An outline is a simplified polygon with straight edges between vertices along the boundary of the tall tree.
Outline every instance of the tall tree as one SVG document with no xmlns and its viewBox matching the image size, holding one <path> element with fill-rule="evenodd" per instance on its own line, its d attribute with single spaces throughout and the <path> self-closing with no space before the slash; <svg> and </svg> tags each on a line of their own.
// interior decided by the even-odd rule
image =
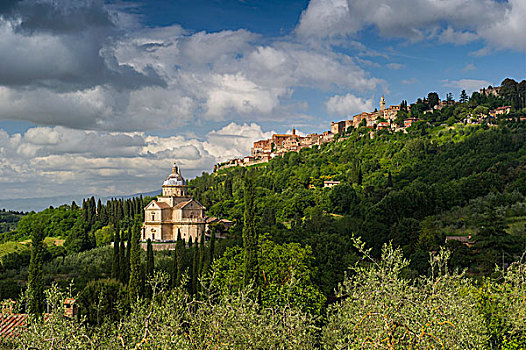
<svg viewBox="0 0 526 350">
<path fill-rule="evenodd" d="M 136 299 L 142 291 L 141 280 L 141 266 L 140 249 L 141 251 L 140 242 L 140 227 L 138 222 L 136 222 L 133 228 L 132 232 L 132 236 L 130 242 L 131 247 L 130 256 L 130 277 L 129 281 L 128 288 L 130 299 L 132 301 Z"/>
<path fill-rule="evenodd" d="M 192 267 L 192 292 L 197 295 L 198 285 L 199 263 L 199 248 L 198 239 L 196 236 L 195 240 L 193 256 Z"/>
<path fill-rule="evenodd" d="M 101 200 L 99 197 L 97 204 L 97 218 L 99 221 L 103 221 L 101 220 L 102 204 Z"/>
<path fill-rule="evenodd" d="M 245 176 L 244 191 L 244 219 L 243 234 L 244 256 L 244 286 L 252 285 L 255 288 L 257 288 L 259 268 L 258 267 L 258 236 L 256 220 L 256 194 L 254 177 L 250 175 Z"/>
<path fill-rule="evenodd" d="M 44 234 L 44 223 L 40 220 L 35 220 L 31 226 L 32 233 L 31 254 L 30 263 L 28 271 L 28 311 L 32 314 L 39 315 L 43 312 L 44 296 L 43 292 L 44 290 L 42 271 L 44 248 L 43 244 Z"/>
<path fill-rule="evenodd" d="M 189 263 L 189 267 L 188 271 L 189 275 L 189 284 L 190 282 L 189 288 L 191 292 L 193 292 L 192 287 L 193 289 L 193 277 L 194 271 L 193 266 L 193 250 L 192 252 L 193 241 L 192 237 L 190 237 L 188 243 L 188 250 L 190 258 Z"/>
<path fill-rule="evenodd" d="M 467 94 L 465 90 L 462 90 L 459 100 L 462 103 L 467 102 L 469 99 Z"/>
<path fill-rule="evenodd" d="M 126 269 L 126 264 L 127 266 L 126 259 L 126 250 L 124 238 L 124 234 L 123 234 L 120 240 L 120 246 L 118 254 L 119 254 L 119 279 L 122 283 L 126 283 L 127 274 Z"/>
<path fill-rule="evenodd" d="M 147 243 L 147 255 L 146 270 L 146 274 L 148 278 L 152 277 L 154 273 L 154 258 L 152 242 L 150 238 L 148 238 Z"/>
<path fill-rule="evenodd" d="M 205 234 L 204 229 L 201 234 L 200 240 L 199 253 L 199 265 L 198 269 L 200 277 L 203 273 L 204 273 L 207 267 L 205 266 L 207 262 L 206 257 L 205 238 Z"/>
<path fill-rule="evenodd" d="M 131 243 L 132 231 L 131 227 L 129 228 L 128 229 L 128 233 L 127 238 L 128 236 L 126 247 L 126 263 L 125 267 L 126 275 L 126 284 L 129 280 L 130 274 L 130 269 L 131 249 Z"/>
<path fill-rule="evenodd" d="M 113 242 L 114 243 L 113 248 L 112 270 L 112 278 L 118 279 L 120 275 L 120 257 L 119 253 L 120 247 L 120 230 L 118 226 L 118 224 L 115 230 Z"/>
<path fill-rule="evenodd" d="M 214 257 L 215 243 L 216 237 L 216 232 L 217 228 L 213 226 L 212 225 L 210 232 L 210 237 L 208 262 L 208 266 L 211 267 L 213 263 Z"/>
<path fill-rule="evenodd" d="M 429 108 L 433 109 L 433 107 L 439 104 L 439 97 L 438 93 L 434 92 L 429 92 L 428 95 L 427 100 L 428 98 L 428 104 Z"/>
<path fill-rule="evenodd" d="M 172 286 L 174 287 L 178 286 L 181 280 L 182 276 L 183 268 L 182 264 L 183 260 L 183 241 L 181 237 L 180 230 L 178 229 L 175 249 L 174 252 L 174 256 L 172 280 Z"/>
</svg>

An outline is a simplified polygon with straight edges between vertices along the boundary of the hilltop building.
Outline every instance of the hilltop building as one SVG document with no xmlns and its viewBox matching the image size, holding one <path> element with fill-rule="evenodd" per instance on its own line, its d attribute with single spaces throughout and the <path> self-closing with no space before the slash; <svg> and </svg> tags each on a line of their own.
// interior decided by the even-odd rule
<svg viewBox="0 0 526 350">
<path fill-rule="evenodd" d="M 393 125 L 393 123 L 396 118 L 398 113 L 401 109 L 401 105 L 392 105 L 387 108 L 385 98 L 383 95 L 380 100 L 380 110 L 372 112 L 363 112 L 352 117 L 352 119 L 335 122 L 331 122 L 331 132 L 334 134 L 340 134 L 346 131 L 351 126 L 355 128 L 361 125 L 371 128 L 378 127 L 381 129 L 390 129 Z"/>
<path fill-rule="evenodd" d="M 142 227 L 141 240 L 151 239 L 153 241 L 172 241 L 176 240 L 178 231 L 180 231 L 182 239 L 188 242 L 191 237 L 194 242 L 206 230 L 207 222 L 205 215 L 206 208 L 200 203 L 188 194 L 188 188 L 178 166 L 174 163 L 171 174 L 164 181 L 162 187 L 162 196 L 159 196 L 157 200 L 153 200 L 144 208 L 145 212 L 145 220 Z"/>
<path fill-rule="evenodd" d="M 331 131 L 326 131 L 321 134 L 313 133 L 306 136 L 301 136 L 297 134 L 295 129 L 292 129 L 292 134 L 273 134 L 270 139 L 255 141 L 251 150 L 251 155 L 240 158 L 235 158 L 214 166 L 214 171 L 236 166 L 248 166 L 267 162 L 275 156 L 279 156 L 291 151 L 299 152 L 301 149 L 323 144 L 332 140 L 334 135 Z"/>
<path fill-rule="evenodd" d="M 383 95 L 380 100 L 380 110 L 372 112 L 363 112 L 354 116 L 350 119 L 331 123 L 330 131 L 326 131 L 321 134 L 313 133 L 303 137 L 296 134 L 296 130 L 292 129 L 292 134 L 275 134 L 269 139 L 255 141 L 251 150 L 251 154 L 242 158 L 236 158 L 214 165 L 214 171 L 237 166 L 249 166 L 267 162 L 275 156 L 280 156 L 291 151 L 299 152 L 301 149 L 323 144 L 332 141 L 335 135 L 342 134 L 350 128 L 351 126 L 355 128 L 363 126 L 373 129 L 381 130 L 382 129 L 398 131 L 411 126 L 411 124 L 418 119 L 410 118 L 406 120 L 403 127 L 397 126 L 394 121 L 401 110 L 401 105 L 392 105 L 387 108 L 385 98 Z M 405 111 L 410 112 L 410 106 L 407 106 Z M 448 105 L 448 102 L 442 105 Z"/>
</svg>

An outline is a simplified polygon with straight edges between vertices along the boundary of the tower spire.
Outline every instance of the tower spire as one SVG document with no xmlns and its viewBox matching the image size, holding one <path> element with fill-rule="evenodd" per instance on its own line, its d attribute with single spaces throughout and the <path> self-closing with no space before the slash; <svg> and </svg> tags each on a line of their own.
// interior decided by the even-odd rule
<svg viewBox="0 0 526 350">
<path fill-rule="evenodd" d="M 385 110 L 386 106 L 385 98 L 383 94 L 380 100 L 380 110 Z"/>
</svg>

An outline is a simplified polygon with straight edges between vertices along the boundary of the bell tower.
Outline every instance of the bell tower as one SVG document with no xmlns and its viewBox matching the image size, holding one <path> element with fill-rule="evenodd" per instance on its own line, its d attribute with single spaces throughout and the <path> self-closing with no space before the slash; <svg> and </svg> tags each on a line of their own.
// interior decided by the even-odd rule
<svg viewBox="0 0 526 350">
<path fill-rule="evenodd" d="M 386 105 L 385 98 L 383 95 L 380 100 L 380 110 L 382 110 L 382 111 L 386 109 Z"/>
</svg>

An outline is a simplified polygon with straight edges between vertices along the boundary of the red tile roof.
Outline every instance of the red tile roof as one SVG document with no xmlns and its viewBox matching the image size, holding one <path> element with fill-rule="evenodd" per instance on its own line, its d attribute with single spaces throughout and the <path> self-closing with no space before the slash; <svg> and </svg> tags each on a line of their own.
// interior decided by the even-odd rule
<svg viewBox="0 0 526 350">
<path fill-rule="evenodd" d="M 174 208 L 179 209 L 183 208 L 184 207 L 192 201 L 192 199 L 190 199 L 190 200 L 178 203 Z"/>
<path fill-rule="evenodd" d="M 0 317 L 0 341 L 8 339 L 12 339 L 18 336 L 25 328 L 27 323 L 28 314 L 2 314 Z"/>
<path fill-rule="evenodd" d="M 162 202 L 156 202 L 158 206 L 162 209 L 166 209 L 170 208 L 170 205 L 168 203 Z"/>
</svg>

